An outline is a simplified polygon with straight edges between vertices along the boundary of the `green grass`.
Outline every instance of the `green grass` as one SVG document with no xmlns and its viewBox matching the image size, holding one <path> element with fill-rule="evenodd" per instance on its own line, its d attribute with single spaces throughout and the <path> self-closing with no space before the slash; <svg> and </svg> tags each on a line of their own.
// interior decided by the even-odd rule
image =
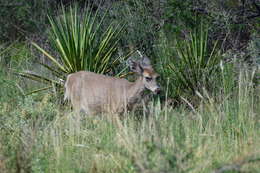
<svg viewBox="0 0 260 173">
<path fill-rule="evenodd" d="M 119 118 L 114 115 L 91 116 L 85 115 L 75 116 L 68 105 L 61 105 L 54 95 L 49 93 L 36 93 L 29 96 L 23 94 L 37 84 L 22 79 L 10 73 L 9 67 L 21 69 L 25 66 L 34 66 L 27 61 L 30 57 L 29 50 L 23 45 L 15 45 L 14 47 L 22 48 L 19 54 L 10 52 L 1 55 L 0 70 L 0 172 L 6 173 L 19 172 L 51 172 L 62 172 L 66 173 L 77 172 L 84 172 L 97 173 L 101 172 L 158 173 L 162 172 L 169 173 L 212 173 L 222 169 L 234 168 L 223 172 L 244 172 L 257 173 L 260 169 L 260 98 L 259 85 L 254 82 L 260 71 L 252 70 L 240 64 L 226 64 L 221 67 L 219 86 L 213 94 L 202 89 L 201 93 L 196 93 L 201 99 L 194 105 L 186 95 L 182 97 L 184 101 L 176 107 L 172 107 L 163 101 L 154 100 L 149 103 L 149 114 L 132 112 Z M 174 92 L 170 87 L 167 92 Z"/>
<path fill-rule="evenodd" d="M 143 172 L 155 173 L 162 172 L 178 172 L 204 173 L 213 172 L 221 168 L 235 167 L 245 172 L 259 172 L 260 147 L 260 113 L 260 99 L 259 90 L 252 85 L 250 72 L 241 72 L 237 80 L 237 88 L 233 89 L 232 96 L 222 93 L 217 98 L 204 98 L 196 109 L 192 109 L 184 105 L 174 109 L 155 101 L 150 108 L 150 115 L 142 118 L 135 116 L 133 112 L 119 119 L 115 115 L 89 116 L 85 115 L 75 116 L 68 106 L 63 106 L 52 102 L 52 96 L 47 94 L 41 99 L 36 95 L 28 96 L 24 98 L 17 98 L 17 103 L 0 102 L 0 172 L 109 172 Z M 224 172 L 239 172 L 234 170 Z"/>
<path fill-rule="evenodd" d="M 11 44 L 5 43 L 0 46 L 0 173 L 61 173 L 98 173 L 102 172 L 121 173 L 254 173 L 260 172 L 260 104 L 259 69 L 255 70 L 257 53 L 255 44 L 258 40 L 252 40 L 252 31 L 245 31 L 241 36 L 248 36 L 249 42 L 246 54 L 241 54 L 246 50 L 226 51 L 222 49 L 233 49 L 232 39 L 235 34 L 230 33 L 230 22 L 221 24 L 221 31 L 213 30 L 210 23 L 209 40 L 205 31 L 198 33 L 186 28 L 179 19 L 185 19 L 185 15 L 174 16 L 174 22 L 171 18 L 173 13 L 165 14 L 167 19 L 164 23 L 153 21 L 159 19 L 149 17 L 157 3 L 143 2 L 135 0 L 130 2 L 116 2 L 113 12 L 104 14 L 97 10 L 95 14 L 89 13 L 81 13 L 78 9 L 66 8 L 62 15 L 49 17 L 53 33 L 51 38 L 57 51 L 54 55 L 61 53 L 59 57 L 47 55 L 54 62 L 54 66 L 40 65 L 39 60 L 46 62 L 41 57 L 36 57 L 27 42 L 16 41 Z M 150 100 L 147 112 L 138 111 L 129 113 L 123 116 L 109 115 L 90 116 L 82 114 L 77 116 L 73 113 L 69 105 L 63 104 L 52 81 L 50 87 L 53 91 L 48 93 L 43 91 L 27 95 L 28 92 L 45 86 L 34 81 L 12 75 L 14 71 L 34 72 L 54 81 L 59 84 L 60 73 L 71 73 L 82 69 L 94 71 L 99 73 L 120 72 L 124 57 L 114 58 L 118 48 L 117 42 L 121 45 L 123 55 L 127 53 L 126 47 L 137 46 L 137 48 L 157 57 L 152 59 L 158 65 L 156 70 L 162 77 L 160 83 L 164 89 L 160 99 Z M 184 35 L 180 37 L 170 32 L 168 24 L 174 24 L 175 29 L 182 30 Z M 214 46 L 213 40 L 217 34 L 223 39 L 222 48 Z M 249 59 L 253 58 L 251 66 L 245 66 L 234 61 Z M 122 29 L 120 25 L 110 25 L 106 18 L 111 18 L 115 23 L 127 21 Z M 242 46 L 246 40 L 233 39 Z M 227 35 L 221 34 L 226 28 Z M 190 38 L 184 33 L 191 32 Z M 158 23 L 160 32 L 156 32 Z M 38 49 L 46 55 L 46 51 Z M 120 30 L 127 31 L 125 35 Z M 108 29 L 103 32 L 104 27 Z"/>
</svg>

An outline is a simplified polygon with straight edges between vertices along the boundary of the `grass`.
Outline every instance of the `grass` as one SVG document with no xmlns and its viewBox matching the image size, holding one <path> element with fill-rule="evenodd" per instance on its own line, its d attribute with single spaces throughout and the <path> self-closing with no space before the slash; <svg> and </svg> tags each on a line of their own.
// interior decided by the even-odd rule
<svg viewBox="0 0 260 173">
<path fill-rule="evenodd" d="M 206 30 L 197 33 L 181 24 L 186 21 L 178 22 L 178 18 L 188 21 L 184 14 L 175 16 L 172 21 L 172 12 L 161 16 L 161 4 L 135 1 L 131 2 L 117 2 L 103 15 L 93 8 L 92 13 L 84 13 L 78 8 L 63 8 L 63 15 L 49 16 L 52 33 L 53 48 L 60 52 L 60 56 L 51 56 L 34 44 L 43 53 L 54 63 L 48 67 L 49 63 L 40 65 L 39 59 L 45 62 L 42 58 L 36 57 L 27 42 L 20 39 L 14 42 L 0 44 L 0 173 L 45 173 L 98 172 L 125 173 L 234 173 L 241 172 L 260 173 L 260 102 L 259 71 L 251 70 L 256 67 L 257 47 L 253 44 L 258 42 L 252 38 L 252 33 L 256 32 L 253 26 L 247 31 L 240 33 L 235 40 L 237 49 L 230 40 L 233 34 L 224 31 L 231 22 L 221 24 L 222 31 L 212 30 L 212 21 L 208 40 Z M 157 57 L 152 59 L 160 65 L 155 69 L 163 76 L 160 82 L 165 89 L 160 101 L 155 99 L 149 102 L 148 112 L 130 112 L 123 116 L 109 115 L 91 116 L 82 114 L 77 117 L 68 105 L 62 103 L 53 81 L 62 86 L 59 79 L 66 76 L 61 74 L 81 70 L 92 70 L 99 73 L 118 73 L 122 67 L 115 67 L 124 62 L 120 52 L 120 58 L 113 57 L 119 48 L 117 43 L 122 46 L 122 53 L 125 54 L 125 48 L 135 46 L 139 49 Z M 52 92 L 39 92 L 29 95 L 25 94 L 44 85 L 13 75 L 13 71 L 23 71 L 39 80 L 33 71 L 45 78 Z M 241 65 L 230 61 L 246 60 L 253 58 L 251 66 L 245 68 Z M 169 31 L 169 23 L 182 30 L 181 37 Z M 219 35 L 222 42 L 221 48 L 213 44 L 214 35 Z M 111 18 L 112 22 L 119 21 L 119 25 L 111 25 L 107 18 Z M 214 25 L 218 27 L 219 21 L 212 16 L 213 21 L 218 21 Z M 121 28 L 122 21 L 126 21 L 126 27 Z M 161 17 L 166 18 L 165 22 L 161 23 Z M 244 49 L 245 43 L 249 41 L 248 47 Z M 186 36 L 191 31 L 190 39 Z M 122 34 L 121 31 L 130 31 Z M 158 10 L 154 14 L 154 8 Z M 166 4 L 167 8 L 172 5 Z"/>
<path fill-rule="evenodd" d="M 260 116 L 260 99 L 259 90 L 252 85 L 252 73 L 242 70 L 237 81 L 237 88 L 233 89 L 232 96 L 222 93 L 217 98 L 211 98 L 203 99 L 197 108 L 193 110 L 184 105 L 174 109 L 163 105 L 155 100 L 150 108 L 150 114 L 141 118 L 136 116 L 132 112 L 119 119 L 115 115 L 89 116 L 83 115 L 75 116 L 68 106 L 64 106 L 54 103 L 51 95 L 47 94 L 40 100 L 37 94 L 23 98 L 19 97 L 16 103 L 0 102 L 0 172 L 127 172 L 132 173 L 137 172 L 148 173 L 169 172 L 178 172 L 204 173 L 221 171 L 226 172 L 259 172 L 260 148 Z"/>
<path fill-rule="evenodd" d="M 75 116 L 68 105 L 61 105 L 54 96 L 48 93 L 36 93 L 29 96 L 24 95 L 23 87 L 28 90 L 37 84 L 22 80 L 17 76 L 13 76 L 5 66 L 6 62 L 1 61 L 9 58 L 8 67 L 17 67 L 22 68 L 26 62 L 14 60 L 17 56 L 22 59 L 29 59 L 28 49 L 21 45 L 24 51 L 15 56 L 3 54 L 0 63 L 0 119 L 0 172 L 6 173 L 19 172 L 62 172 L 66 173 L 77 172 L 84 172 L 97 173 L 101 172 L 156 173 L 167 172 L 184 173 L 191 173 L 244 172 L 257 173 L 260 169 L 259 163 L 260 159 L 260 97 L 259 86 L 253 82 L 258 74 L 254 70 L 249 71 L 247 67 L 239 66 L 236 71 L 232 65 L 221 66 L 221 76 L 218 87 L 213 95 L 205 91 L 198 93 L 200 100 L 194 107 L 186 97 L 186 103 L 174 108 L 162 101 L 155 100 L 150 102 L 149 115 L 144 113 L 140 115 L 135 112 L 131 112 L 123 117 L 118 118 L 114 115 L 87 116 L 83 114 Z M 170 88 L 167 92 L 174 92 Z"/>
</svg>

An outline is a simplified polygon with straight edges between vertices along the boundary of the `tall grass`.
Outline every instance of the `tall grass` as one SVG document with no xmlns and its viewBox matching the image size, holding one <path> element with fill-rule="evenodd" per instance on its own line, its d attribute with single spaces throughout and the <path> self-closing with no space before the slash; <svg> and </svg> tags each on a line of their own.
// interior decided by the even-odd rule
<svg viewBox="0 0 260 173">
<path fill-rule="evenodd" d="M 76 116 L 67 108 L 59 109 L 57 105 L 49 101 L 51 97 L 47 95 L 41 100 L 36 101 L 33 95 L 21 100 L 15 109 L 6 103 L 0 105 L 0 164 L 1 172 L 15 172 L 19 171 L 30 172 L 145 172 L 153 173 L 162 172 L 180 172 L 203 173 L 214 172 L 225 169 L 231 172 L 258 172 L 260 169 L 259 165 L 260 153 L 259 147 L 260 143 L 259 125 L 260 97 L 252 83 L 254 73 L 241 68 L 237 79 L 233 78 L 236 87 L 228 90 L 227 78 L 223 78 L 223 86 L 227 85 L 225 91 L 220 91 L 218 99 L 210 97 L 203 99 L 198 109 L 190 110 L 185 106 L 174 109 L 170 107 L 162 107 L 158 101 L 150 107 L 150 114 L 140 119 L 131 112 L 124 117 L 119 118 L 114 115 L 90 116 L 84 115 Z"/>
</svg>

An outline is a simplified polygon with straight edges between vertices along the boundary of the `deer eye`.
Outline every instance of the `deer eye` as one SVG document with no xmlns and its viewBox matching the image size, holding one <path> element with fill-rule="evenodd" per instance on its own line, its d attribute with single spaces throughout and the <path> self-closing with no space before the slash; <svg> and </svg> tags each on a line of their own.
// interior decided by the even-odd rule
<svg viewBox="0 0 260 173">
<path fill-rule="evenodd" d="M 149 82 L 152 80 L 152 77 L 145 77 L 145 79 L 148 83 Z"/>
</svg>

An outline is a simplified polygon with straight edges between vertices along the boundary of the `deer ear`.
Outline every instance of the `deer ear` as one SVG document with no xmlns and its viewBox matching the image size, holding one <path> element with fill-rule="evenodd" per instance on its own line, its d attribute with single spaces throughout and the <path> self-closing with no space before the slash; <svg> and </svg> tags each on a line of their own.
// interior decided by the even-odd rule
<svg viewBox="0 0 260 173">
<path fill-rule="evenodd" d="M 139 74 L 142 74 L 143 70 L 139 63 L 131 59 L 127 61 L 127 63 L 129 66 L 131 71 L 135 72 Z"/>
<path fill-rule="evenodd" d="M 151 62 L 150 59 L 145 56 L 144 56 L 141 61 L 141 63 L 140 63 L 142 67 L 147 67 L 151 66 Z"/>
<path fill-rule="evenodd" d="M 138 49 L 137 52 L 140 56 L 141 60 L 140 61 L 140 65 L 143 67 L 150 67 L 151 65 L 150 59 L 146 56 L 142 54 Z"/>
</svg>

